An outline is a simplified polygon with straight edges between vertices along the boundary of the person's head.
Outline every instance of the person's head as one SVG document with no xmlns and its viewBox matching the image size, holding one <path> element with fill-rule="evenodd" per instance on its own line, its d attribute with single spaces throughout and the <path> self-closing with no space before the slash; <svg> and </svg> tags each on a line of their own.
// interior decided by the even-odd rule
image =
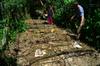
<svg viewBox="0 0 100 66">
<path fill-rule="evenodd" d="M 77 1 L 73 3 L 73 8 L 76 9 L 78 8 L 79 3 Z"/>
<path fill-rule="evenodd" d="M 49 8 L 52 8 L 52 5 L 49 5 Z"/>
<path fill-rule="evenodd" d="M 75 3 L 74 1 L 74 5 L 76 8 L 78 4 L 79 5 L 80 4 L 76 1 Z"/>
</svg>

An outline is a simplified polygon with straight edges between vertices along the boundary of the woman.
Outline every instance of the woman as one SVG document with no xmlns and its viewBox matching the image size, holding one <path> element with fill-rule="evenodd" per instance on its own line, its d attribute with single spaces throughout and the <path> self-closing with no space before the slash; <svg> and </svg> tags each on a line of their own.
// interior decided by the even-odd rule
<svg viewBox="0 0 100 66">
<path fill-rule="evenodd" d="M 48 24 L 53 24 L 53 9 L 51 5 L 49 5 L 48 10 L 48 16 L 47 21 L 48 19 Z"/>
</svg>

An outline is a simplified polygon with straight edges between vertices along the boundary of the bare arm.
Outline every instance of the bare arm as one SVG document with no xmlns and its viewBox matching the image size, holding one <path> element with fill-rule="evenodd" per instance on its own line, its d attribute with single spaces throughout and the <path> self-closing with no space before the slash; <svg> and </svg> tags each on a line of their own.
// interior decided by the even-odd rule
<svg viewBox="0 0 100 66">
<path fill-rule="evenodd" d="M 77 33 L 80 33 L 80 31 L 84 25 L 85 20 L 84 17 L 85 16 L 81 16 L 81 20 L 79 28 L 78 27 Z"/>
<path fill-rule="evenodd" d="M 71 18 L 71 20 L 73 20 L 75 16 L 74 14 Z"/>
<path fill-rule="evenodd" d="M 54 12 L 53 7 L 51 8 L 52 12 L 52 13 L 54 17 Z"/>
<path fill-rule="evenodd" d="M 40 0 L 41 5 L 44 6 L 43 2 L 41 1 L 43 0 Z"/>
</svg>

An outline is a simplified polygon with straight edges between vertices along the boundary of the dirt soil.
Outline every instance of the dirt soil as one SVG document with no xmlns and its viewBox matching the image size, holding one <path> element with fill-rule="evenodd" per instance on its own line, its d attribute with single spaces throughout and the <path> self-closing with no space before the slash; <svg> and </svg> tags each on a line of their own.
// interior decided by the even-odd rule
<svg viewBox="0 0 100 66">
<path fill-rule="evenodd" d="M 59 28 L 55 25 L 48 25 L 46 22 L 46 20 L 41 20 L 29 19 L 24 21 L 30 26 L 28 30 L 24 32 L 19 34 L 17 37 L 16 42 L 14 44 L 10 44 L 10 51 L 9 55 L 11 55 L 17 58 L 17 62 L 18 66 L 100 66 L 99 63 L 100 65 L 100 54 L 97 53 L 93 48 L 89 46 L 85 43 L 81 42 L 79 43 L 81 44 L 77 45 L 81 47 L 75 47 L 73 43 L 76 41 L 69 36 L 70 33 L 64 29 L 60 28 Z"/>
</svg>

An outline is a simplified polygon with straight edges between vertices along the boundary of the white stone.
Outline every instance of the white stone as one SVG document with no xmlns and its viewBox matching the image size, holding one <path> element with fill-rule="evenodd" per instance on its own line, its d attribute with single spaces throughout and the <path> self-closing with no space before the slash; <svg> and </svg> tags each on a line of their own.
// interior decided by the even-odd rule
<svg viewBox="0 0 100 66">
<path fill-rule="evenodd" d="M 68 58 L 68 61 L 71 62 L 74 60 L 72 58 Z"/>
<path fill-rule="evenodd" d="M 46 54 L 46 50 L 37 49 L 35 52 L 35 57 L 40 57 L 45 55 Z"/>
<path fill-rule="evenodd" d="M 73 44 L 73 47 L 76 48 L 81 48 L 83 47 L 79 45 L 78 42 L 75 41 Z"/>
</svg>

